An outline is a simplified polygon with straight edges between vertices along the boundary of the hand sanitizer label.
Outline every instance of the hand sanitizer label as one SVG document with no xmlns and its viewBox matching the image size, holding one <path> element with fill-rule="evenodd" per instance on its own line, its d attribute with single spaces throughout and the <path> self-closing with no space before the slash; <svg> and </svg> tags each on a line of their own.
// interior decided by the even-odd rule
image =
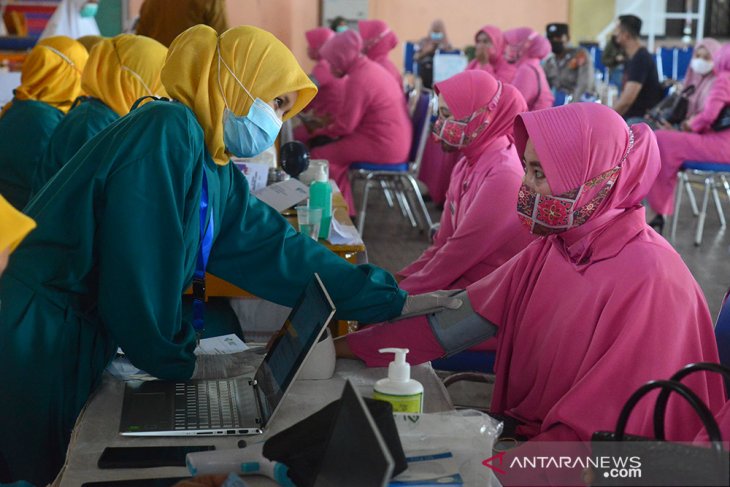
<svg viewBox="0 0 730 487">
<path fill-rule="evenodd" d="M 391 403 L 394 413 L 422 413 L 422 408 L 423 394 L 421 393 L 410 395 L 397 395 L 387 394 L 376 391 L 373 394 L 373 399 L 385 401 Z"/>
</svg>

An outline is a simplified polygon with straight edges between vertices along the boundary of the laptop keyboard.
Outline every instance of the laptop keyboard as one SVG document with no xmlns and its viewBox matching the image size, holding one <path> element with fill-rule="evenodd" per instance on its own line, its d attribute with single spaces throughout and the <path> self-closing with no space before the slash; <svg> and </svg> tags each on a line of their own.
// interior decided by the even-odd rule
<svg viewBox="0 0 730 487">
<path fill-rule="evenodd" d="M 213 380 L 179 383 L 175 384 L 175 405 L 174 430 L 188 430 L 234 428 L 241 427 L 242 418 L 251 418 L 256 417 L 256 410 L 241 411 L 236 399 L 239 395 L 238 386 L 234 379 L 227 380 Z M 246 410 L 250 409 L 254 402 L 244 400 Z M 243 391 L 249 393 L 254 391 Z"/>
</svg>

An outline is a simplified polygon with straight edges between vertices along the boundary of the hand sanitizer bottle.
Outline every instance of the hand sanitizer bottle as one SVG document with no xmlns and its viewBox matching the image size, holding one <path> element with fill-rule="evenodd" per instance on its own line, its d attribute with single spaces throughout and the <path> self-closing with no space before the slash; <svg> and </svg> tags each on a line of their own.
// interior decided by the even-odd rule
<svg viewBox="0 0 730 487">
<path fill-rule="evenodd" d="M 320 240 L 329 238 L 330 228 L 332 216 L 332 188 L 328 180 L 326 172 L 323 167 L 317 174 L 315 180 L 311 183 L 310 190 L 309 208 L 321 208 L 322 212 L 319 235 Z"/>
<path fill-rule="evenodd" d="M 377 381 L 374 387 L 373 399 L 386 401 L 392 404 L 394 412 L 401 413 L 421 413 L 423 409 L 423 386 L 417 381 L 410 378 L 410 366 L 406 361 L 406 355 L 409 351 L 408 349 L 390 348 L 379 349 L 379 353 L 395 353 L 395 359 L 389 364 L 388 371 L 388 377 Z"/>
</svg>

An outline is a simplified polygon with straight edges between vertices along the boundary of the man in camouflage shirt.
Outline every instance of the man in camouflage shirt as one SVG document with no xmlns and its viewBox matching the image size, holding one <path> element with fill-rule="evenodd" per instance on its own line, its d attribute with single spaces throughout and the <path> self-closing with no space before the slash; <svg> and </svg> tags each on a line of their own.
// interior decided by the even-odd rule
<svg viewBox="0 0 730 487">
<path fill-rule="evenodd" d="M 546 25 L 547 37 L 551 43 L 552 53 L 542 64 L 549 83 L 552 89 L 562 91 L 571 96 L 573 102 L 580 101 L 582 96 L 586 93 L 593 93 L 595 80 L 593 61 L 587 50 L 581 47 L 569 47 L 568 43 L 570 39 L 568 25 L 563 23 L 553 23 Z"/>
</svg>

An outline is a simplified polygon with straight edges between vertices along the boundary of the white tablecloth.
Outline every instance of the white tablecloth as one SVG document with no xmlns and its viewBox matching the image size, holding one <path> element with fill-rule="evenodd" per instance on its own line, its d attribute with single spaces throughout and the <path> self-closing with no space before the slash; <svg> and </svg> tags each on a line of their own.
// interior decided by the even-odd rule
<svg viewBox="0 0 730 487">
<path fill-rule="evenodd" d="M 350 379 L 364 397 L 371 397 L 373 382 L 388 375 L 386 368 L 366 368 L 360 361 L 339 359 L 333 379 L 318 381 L 296 381 L 266 433 L 260 436 L 138 438 L 124 437 L 118 433 L 124 387 L 123 382 L 105 373 L 102 385 L 89 400 L 74 429 L 64 470 L 53 485 L 78 487 L 85 482 L 104 480 L 176 477 L 188 476 L 186 469 L 181 467 L 164 467 L 148 469 L 131 469 L 101 470 L 97 468 L 97 460 L 106 446 L 118 446 L 215 445 L 217 449 L 236 448 L 241 437 L 250 443 L 259 442 L 307 417 L 335 399 L 339 398 L 346 379 Z M 424 412 L 437 412 L 454 409 L 442 383 L 428 363 L 412 367 L 412 377 L 424 385 Z M 262 477 L 248 477 L 245 481 L 252 486 L 276 485 L 271 481 Z"/>
</svg>

